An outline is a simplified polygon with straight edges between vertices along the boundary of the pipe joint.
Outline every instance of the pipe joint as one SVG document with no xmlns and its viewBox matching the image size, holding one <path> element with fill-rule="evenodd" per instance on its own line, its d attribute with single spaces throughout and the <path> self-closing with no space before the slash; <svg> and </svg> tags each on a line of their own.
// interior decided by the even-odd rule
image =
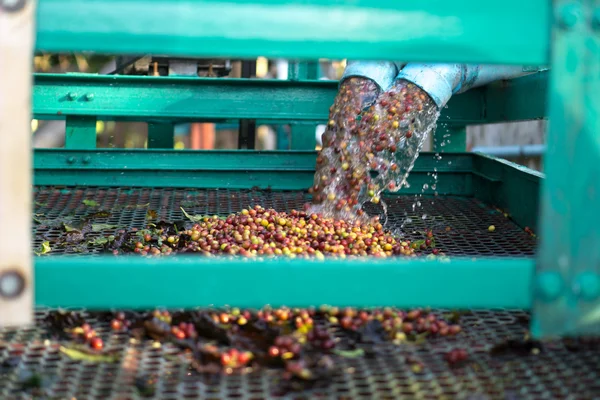
<svg viewBox="0 0 600 400">
<path fill-rule="evenodd" d="M 361 77 L 370 79 L 376 83 L 382 91 L 386 91 L 392 86 L 399 71 L 398 65 L 394 62 L 388 61 L 348 61 L 343 75 L 340 81 L 341 82 L 350 77 Z"/>
</svg>

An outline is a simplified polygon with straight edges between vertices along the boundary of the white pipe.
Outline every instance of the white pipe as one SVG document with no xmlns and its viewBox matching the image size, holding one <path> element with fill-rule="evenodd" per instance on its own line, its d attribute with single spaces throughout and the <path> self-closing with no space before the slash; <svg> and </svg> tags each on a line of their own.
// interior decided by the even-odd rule
<svg viewBox="0 0 600 400">
<path fill-rule="evenodd" d="M 420 87 L 429 94 L 439 108 L 444 107 L 453 94 L 461 93 L 475 87 L 482 86 L 495 81 L 515 78 L 541 71 L 541 69 L 524 66 L 508 66 L 486 65 L 462 64 L 407 64 L 398 74 L 397 79 L 404 79 Z"/>
<path fill-rule="evenodd" d="M 525 66 L 509 66 L 462 64 L 404 64 L 388 61 L 349 61 L 342 77 L 342 81 L 347 78 L 357 76 L 371 79 L 384 91 L 388 90 L 397 79 L 404 79 L 420 87 L 431 96 L 439 108 L 444 107 L 453 94 L 461 93 L 471 88 L 481 86 L 498 80 L 511 79 L 541 71 L 547 69 Z"/>
<path fill-rule="evenodd" d="M 546 146 L 542 144 L 536 144 L 532 145 L 521 145 L 499 146 L 476 146 L 471 149 L 472 152 L 481 153 L 499 157 L 508 157 L 531 156 L 542 156 L 546 150 Z"/>
</svg>

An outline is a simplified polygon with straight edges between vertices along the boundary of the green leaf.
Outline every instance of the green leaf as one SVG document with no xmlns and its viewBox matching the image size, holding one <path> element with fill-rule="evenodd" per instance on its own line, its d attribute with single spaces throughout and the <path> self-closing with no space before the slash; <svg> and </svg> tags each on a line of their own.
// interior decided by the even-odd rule
<svg viewBox="0 0 600 400">
<path fill-rule="evenodd" d="M 180 207 L 180 208 L 185 216 L 190 220 L 193 222 L 200 222 L 203 220 L 204 216 L 202 215 L 191 215 L 186 212 L 183 208 L 184 207 Z"/>
<path fill-rule="evenodd" d="M 50 246 L 50 242 L 48 241 L 46 241 L 42 243 L 38 251 L 35 251 L 35 254 L 39 256 L 40 255 L 46 254 L 52 251 L 51 247 Z"/>
<path fill-rule="evenodd" d="M 83 204 L 90 207 L 97 207 L 98 205 L 98 203 L 96 201 L 92 200 L 87 200 L 87 199 L 82 201 Z"/>
<path fill-rule="evenodd" d="M 422 240 L 418 240 L 411 243 L 411 247 L 414 249 L 419 249 L 420 247 L 421 246 L 425 244 L 425 240 L 424 239 Z"/>
<path fill-rule="evenodd" d="M 79 229 L 75 228 L 64 223 L 63 222 L 63 227 L 66 232 L 79 232 Z"/>
<path fill-rule="evenodd" d="M 71 359 L 81 361 L 85 361 L 97 363 L 114 363 L 119 362 L 119 358 L 118 354 L 105 354 L 93 352 L 82 347 L 69 347 L 61 346 L 60 351 Z"/>
<path fill-rule="evenodd" d="M 333 353 L 339 356 L 346 358 L 356 358 L 364 356 L 364 351 L 363 349 L 349 350 L 339 350 L 333 349 Z"/>
<path fill-rule="evenodd" d="M 101 237 L 97 238 L 92 241 L 88 241 L 88 244 L 95 245 L 103 245 L 109 242 L 109 239 L 104 237 Z"/>
<path fill-rule="evenodd" d="M 115 225 L 103 223 L 99 223 L 97 224 L 93 224 L 91 225 L 93 233 L 94 232 L 96 232 L 104 230 L 114 229 L 118 228 L 118 225 Z"/>
</svg>

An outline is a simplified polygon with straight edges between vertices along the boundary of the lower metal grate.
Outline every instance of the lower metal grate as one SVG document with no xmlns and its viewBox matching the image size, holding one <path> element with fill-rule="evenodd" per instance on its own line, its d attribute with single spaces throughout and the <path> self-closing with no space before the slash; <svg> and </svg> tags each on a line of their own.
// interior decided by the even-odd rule
<svg viewBox="0 0 600 400">
<path fill-rule="evenodd" d="M 38 248 L 43 241 L 52 241 L 65 234 L 64 224 L 74 224 L 99 211 L 106 211 L 108 215 L 94 218 L 95 223 L 119 227 L 123 229 L 145 228 L 149 214 L 159 220 L 176 221 L 185 219 L 180 207 L 184 208 L 190 214 L 213 214 L 226 215 L 257 204 L 280 211 L 300 210 L 309 199 L 307 194 L 300 192 L 272 192 L 245 190 L 203 190 L 124 188 L 72 188 L 36 187 L 35 192 L 35 205 L 34 248 Z M 422 239 L 424 230 L 433 230 L 437 247 L 448 255 L 481 256 L 533 256 L 537 240 L 515 224 L 500 211 L 472 198 L 395 196 L 384 198 L 387 208 L 387 221 L 386 228 L 403 234 L 412 239 Z M 89 233 L 87 239 L 114 234 L 116 227 Z M 81 253 L 97 253 L 101 251 L 101 246 L 86 245 L 75 249 Z M 53 254 L 74 253 L 73 249 L 53 248 Z M 382 208 L 369 205 L 366 210 L 372 213 L 382 212 Z M 496 227 L 494 232 L 487 231 L 490 224 Z"/>
<path fill-rule="evenodd" d="M 41 398 L 62 399 L 142 399 L 135 380 L 156 378 L 154 399 L 239 399 L 254 400 L 272 398 L 307 399 L 565 399 L 594 399 L 600 392 L 600 344 L 596 341 L 557 341 L 541 344 L 533 351 L 513 348 L 500 352 L 493 351 L 508 340 L 521 341 L 528 335 L 529 317 L 525 312 L 500 310 L 471 312 L 461 317 L 462 334 L 454 337 L 434 337 L 421 344 L 377 344 L 371 357 L 351 358 L 335 357 L 336 371 L 331 381 L 321 387 L 302 392 L 280 394 L 280 371 L 264 370 L 245 375 L 209 376 L 193 373 L 174 356 L 180 351 L 168 344 L 157 347 L 152 341 L 132 342 L 127 333 L 113 333 L 109 325 L 93 313 L 83 312 L 84 316 L 104 341 L 107 350 L 114 350 L 118 356 L 117 363 L 96 363 L 73 360 L 59 351 L 61 343 L 50 339 L 49 332 L 42 321 L 49 311 L 41 310 L 36 313 L 36 326 L 23 329 L 0 329 L 0 399 L 31 398 L 31 393 L 23 394 L 20 381 L 24 371 L 43 371 L 45 389 Z M 51 254 L 101 253 L 101 246 L 88 245 L 88 239 L 113 234 L 117 229 L 143 228 L 149 221 L 149 216 L 156 220 L 175 221 L 185 219 L 180 207 L 192 214 L 228 214 L 256 204 L 282 211 L 301 208 L 309 198 L 302 192 L 272 192 L 253 190 L 226 190 L 120 188 L 36 187 L 35 192 L 35 221 L 33 232 L 34 247 L 38 248 L 43 241 L 53 241 L 65 234 L 65 225 L 74 225 L 92 215 L 100 229 L 89 234 L 84 245 L 75 249 L 54 247 Z M 384 198 L 388 210 L 386 228 L 411 238 L 420 239 L 426 230 L 433 230 L 438 248 L 450 256 L 533 256 L 537 240 L 500 211 L 473 198 L 394 196 Z M 450 366 L 444 358 L 449 351 L 459 348 L 469 351 L 468 363 Z M 340 339 L 345 334 L 323 321 L 316 321 Z M 369 204 L 371 213 L 382 212 Z M 487 231 L 490 225 L 496 226 L 493 232 Z"/>
<path fill-rule="evenodd" d="M 115 351 L 118 356 L 116 363 L 96 363 L 73 360 L 59 351 L 60 343 L 48 339 L 48 332 L 42 322 L 48 311 L 37 311 L 37 326 L 25 329 L 0 329 L 0 399 L 34 398 L 22 393 L 20 377 L 28 371 L 41 371 L 45 388 L 41 399 L 116 399 L 121 400 L 143 398 L 135 381 L 156 378 L 155 391 L 149 398 L 166 400 L 179 399 L 239 399 L 254 400 L 272 398 L 301 399 L 576 399 L 597 399 L 600 392 L 600 341 L 558 341 L 539 344 L 536 350 L 493 350 L 508 339 L 523 340 L 530 320 L 525 312 L 496 310 L 469 313 L 461 317 L 463 333 L 453 337 L 429 338 L 424 344 L 395 345 L 391 343 L 377 344 L 371 357 L 353 358 L 335 357 L 336 369 L 332 379 L 322 386 L 305 391 L 281 394 L 279 378 L 282 372 L 275 370 L 265 370 L 243 375 L 202 375 L 188 370 L 185 364 L 177 361 L 175 348 L 170 345 L 155 346 L 152 341 L 131 342 L 127 333 L 112 334 L 108 324 L 92 313 L 83 313 L 86 319 L 104 340 L 107 349 Z M 469 359 L 466 364 L 450 366 L 443 356 L 454 348 L 468 349 Z M 342 332 L 328 328 L 339 338 Z M 324 321 L 316 321 L 326 327 Z"/>
</svg>

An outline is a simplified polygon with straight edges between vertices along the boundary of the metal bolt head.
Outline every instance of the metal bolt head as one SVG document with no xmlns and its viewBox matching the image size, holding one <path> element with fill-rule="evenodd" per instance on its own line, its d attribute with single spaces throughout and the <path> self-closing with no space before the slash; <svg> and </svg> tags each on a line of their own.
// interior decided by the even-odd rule
<svg viewBox="0 0 600 400">
<path fill-rule="evenodd" d="M 539 274 L 536 279 L 536 291 L 537 297 L 541 300 L 545 302 L 550 302 L 555 300 L 559 298 L 562 293 L 564 289 L 564 285 L 563 280 L 561 276 L 558 272 L 548 271 Z"/>
<path fill-rule="evenodd" d="M 558 15 L 558 21 L 563 28 L 568 29 L 572 28 L 576 25 L 581 21 L 583 13 L 580 5 L 576 3 L 570 3 L 566 4 L 559 8 Z"/>
<path fill-rule="evenodd" d="M 8 299 L 13 299 L 21 295 L 25 288 L 25 280 L 22 274 L 15 269 L 14 270 L 10 270 L 0 275 L 0 297 Z"/>
<path fill-rule="evenodd" d="M 85 156 L 83 159 L 83 163 L 85 164 L 89 164 L 91 161 L 91 157 L 89 156 Z"/>
<path fill-rule="evenodd" d="M 76 159 L 75 161 L 75 157 L 71 157 L 73 156 L 67 158 L 67 162 L 68 164 L 72 164 L 75 163 Z"/>
<path fill-rule="evenodd" d="M 588 271 L 589 272 L 584 272 L 578 275 L 575 279 L 573 287 L 573 290 L 576 296 L 582 300 L 587 301 L 593 301 L 600 297 L 600 277 L 598 274 Z"/>
<path fill-rule="evenodd" d="M 76 92 L 70 92 L 67 94 L 67 98 L 70 100 L 75 100 L 78 96 Z"/>
<path fill-rule="evenodd" d="M 85 99 L 88 101 L 92 101 L 94 99 L 94 95 L 93 93 L 89 93 L 85 95 Z"/>
<path fill-rule="evenodd" d="M 2 9 L 8 12 L 12 12 L 17 11 L 23 8 L 26 4 L 27 0 L 0 0 L 0 9 Z"/>
</svg>

